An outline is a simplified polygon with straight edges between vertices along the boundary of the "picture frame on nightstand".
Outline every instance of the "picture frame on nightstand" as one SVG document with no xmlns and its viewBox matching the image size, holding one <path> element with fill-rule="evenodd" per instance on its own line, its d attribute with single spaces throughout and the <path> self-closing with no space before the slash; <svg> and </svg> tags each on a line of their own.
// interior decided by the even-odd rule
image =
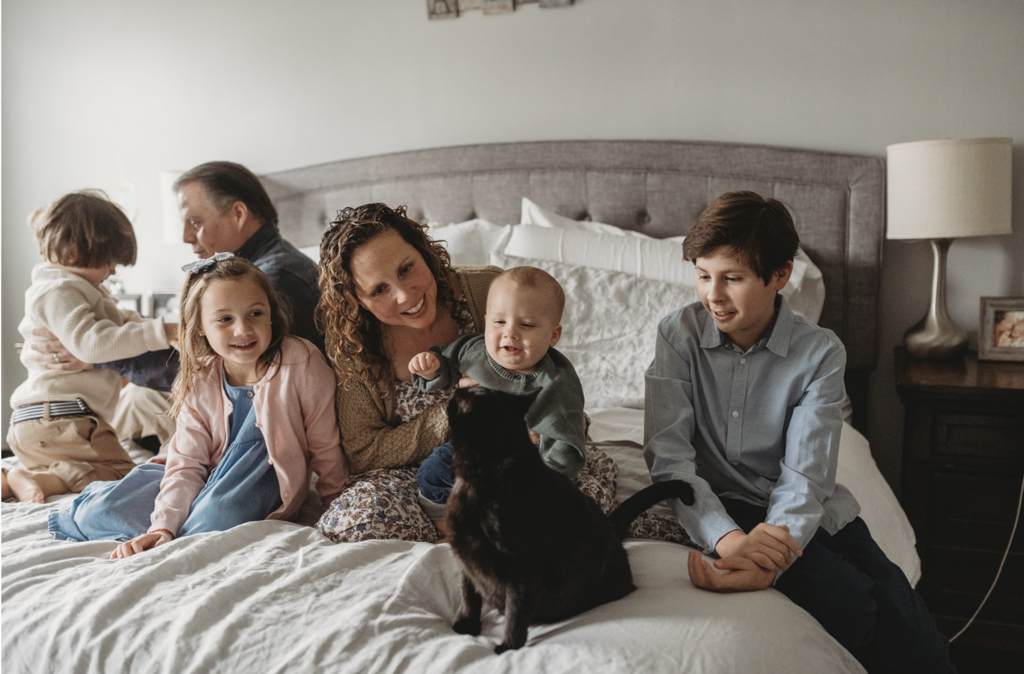
<svg viewBox="0 0 1024 674">
<path fill-rule="evenodd" d="M 981 297 L 979 341 L 978 360 L 1024 362 L 1024 297 Z"/>
</svg>

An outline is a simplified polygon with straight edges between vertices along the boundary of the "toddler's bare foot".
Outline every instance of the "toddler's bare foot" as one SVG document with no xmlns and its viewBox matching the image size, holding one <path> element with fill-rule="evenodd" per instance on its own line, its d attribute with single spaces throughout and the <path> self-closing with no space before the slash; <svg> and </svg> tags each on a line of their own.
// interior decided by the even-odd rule
<svg viewBox="0 0 1024 674">
<path fill-rule="evenodd" d="M 0 496 L 4 501 L 13 496 L 13 492 L 9 484 L 7 477 L 6 472 L 0 472 L 0 477 L 2 477 L 2 494 Z"/>
<path fill-rule="evenodd" d="M 10 470 L 7 476 L 7 480 L 14 495 L 20 502 L 43 503 L 47 496 L 64 493 L 67 491 L 62 481 L 54 474 L 50 472 L 35 472 L 26 470 L 22 468 L 15 468 Z"/>
<path fill-rule="evenodd" d="M 443 537 L 436 541 L 435 544 L 449 543 L 451 540 L 451 531 L 446 520 L 432 520 L 432 522 L 441 534 Z"/>
</svg>

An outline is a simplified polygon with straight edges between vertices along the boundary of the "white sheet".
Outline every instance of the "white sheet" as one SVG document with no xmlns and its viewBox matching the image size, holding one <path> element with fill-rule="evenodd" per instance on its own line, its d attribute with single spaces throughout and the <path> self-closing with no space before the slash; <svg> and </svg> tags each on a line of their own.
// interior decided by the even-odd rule
<svg viewBox="0 0 1024 674">
<path fill-rule="evenodd" d="M 457 565 L 449 546 L 390 541 L 335 545 L 310 528 L 283 522 L 253 522 L 222 533 L 195 535 L 121 562 L 108 561 L 114 542 L 73 543 L 53 541 L 46 532 L 46 517 L 52 505 L 2 504 L 2 668 L 4 672 L 245 672 L 636 672 L 864 672 L 858 663 L 806 614 L 774 590 L 723 596 L 692 588 L 685 569 L 688 548 L 664 542 L 631 540 L 626 543 L 638 590 L 622 599 L 555 625 L 531 627 L 527 648 L 497 656 L 492 651 L 502 635 L 503 619 L 492 610 L 484 611 L 484 633 L 476 638 L 457 635 L 450 629 L 460 606 Z M 637 439 L 639 410 L 591 410 L 593 435 L 620 466 L 619 493 L 638 488 L 645 474 L 641 450 L 628 441 Z M 862 437 L 845 429 L 839 475 L 857 496 L 883 494 L 888 489 L 866 451 Z M 890 503 L 865 504 L 865 518 L 884 550 L 913 550 L 912 538 L 894 546 L 884 533 L 894 522 L 872 513 Z"/>
</svg>

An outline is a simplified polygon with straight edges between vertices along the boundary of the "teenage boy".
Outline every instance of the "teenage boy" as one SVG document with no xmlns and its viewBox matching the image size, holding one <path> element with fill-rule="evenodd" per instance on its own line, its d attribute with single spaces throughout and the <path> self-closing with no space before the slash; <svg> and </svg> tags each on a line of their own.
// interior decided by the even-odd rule
<svg viewBox="0 0 1024 674">
<path fill-rule="evenodd" d="M 682 479 L 694 485 L 695 505 L 673 504 L 680 523 L 707 554 L 717 553 L 716 568 L 729 571 L 720 575 L 695 551 L 689 553 L 689 575 L 694 586 L 715 591 L 753 591 L 773 586 L 812 615 L 871 672 L 952 672 L 948 648 L 922 601 L 899 568 L 884 556 L 860 518 L 857 499 L 835 479 L 842 420 L 840 405 L 844 398 L 845 349 L 835 334 L 794 315 L 779 292 L 789 282 L 799 239 L 789 213 L 781 203 L 747 191 L 720 195 L 701 215 L 683 243 L 684 259 L 696 265 L 699 301 L 668 315 L 659 325 L 654 359 L 646 374 L 645 457 L 654 481 Z"/>
</svg>

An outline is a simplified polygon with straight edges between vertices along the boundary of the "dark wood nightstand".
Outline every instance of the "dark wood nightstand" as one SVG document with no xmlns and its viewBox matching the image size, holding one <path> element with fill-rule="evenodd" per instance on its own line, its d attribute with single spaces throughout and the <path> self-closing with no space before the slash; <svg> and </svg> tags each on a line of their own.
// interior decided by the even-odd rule
<svg viewBox="0 0 1024 674">
<path fill-rule="evenodd" d="M 902 347 L 896 349 L 896 387 L 905 406 L 903 504 L 918 537 L 918 551 L 922 559 L 922 579 L 917 587 L 947 639 L 960 630 L 978 606 L 995 576 L 1013 525 L 1024 472 L 1024 363 L 980 362 L 973 352 L 957 360 L 936 362 L 910 358 Z M 957 641 L 955 645 L 1024 653 L 1024 532 L 1020 526 L 998 584 L 975 622 Z"/>
</svg>

